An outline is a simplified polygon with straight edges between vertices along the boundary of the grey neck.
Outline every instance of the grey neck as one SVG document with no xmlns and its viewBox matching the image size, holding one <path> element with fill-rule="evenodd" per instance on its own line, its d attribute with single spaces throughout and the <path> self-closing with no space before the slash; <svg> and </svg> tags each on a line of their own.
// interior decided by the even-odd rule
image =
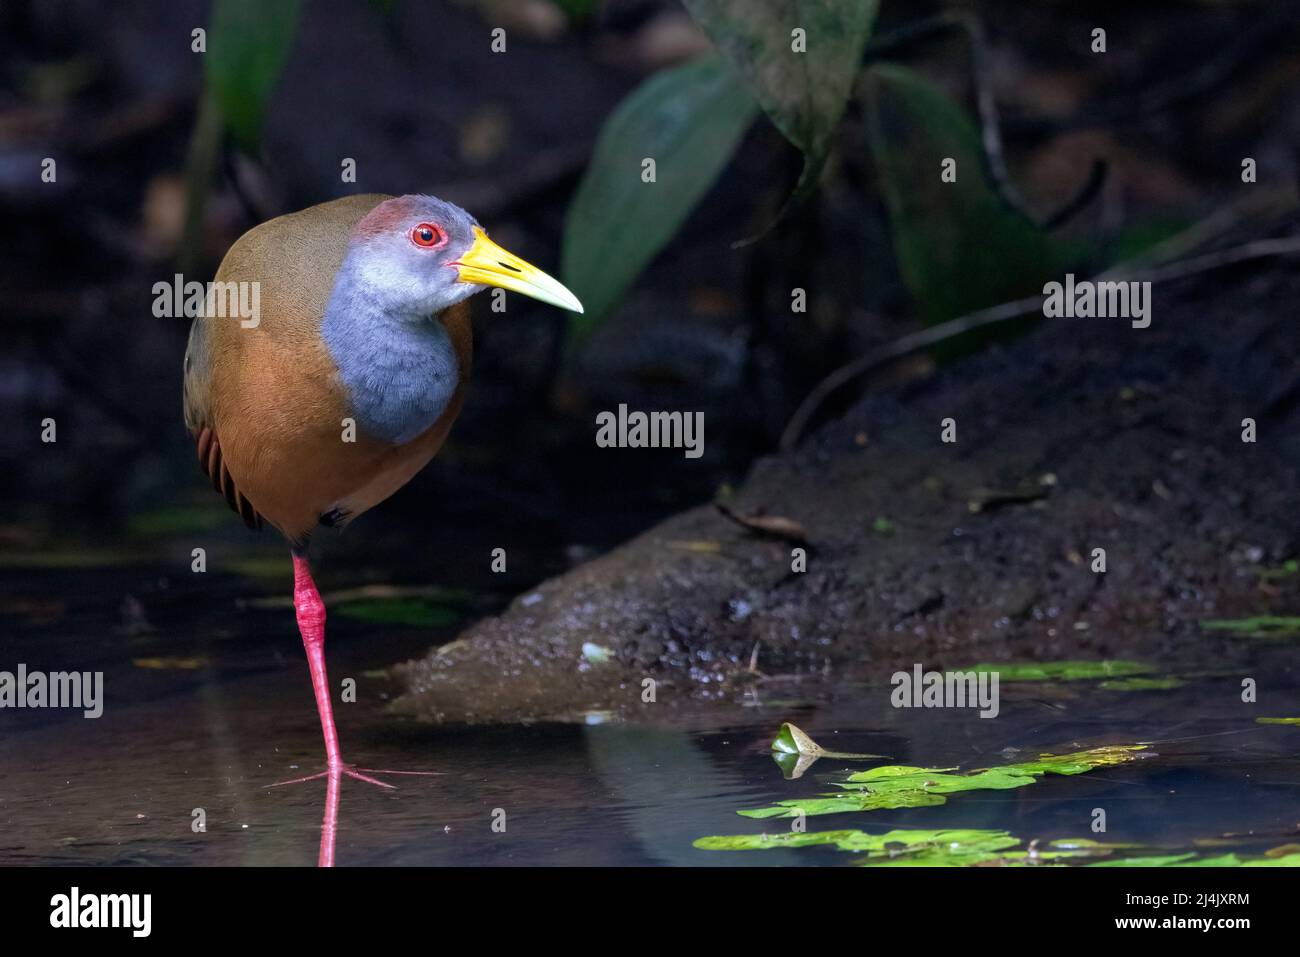
<svg viewBox="0 0 1300 957">
<path fill-rule="evenodd" d="M 344 263 L 322 321 L 322 334 L 348 393 L 351 409 L 361 433 L 397 446 L 411 441 L 431 427 L 443 415 L 459 384 L 459 367 L 454 347 L 443 323 L 436 315 L 423 318 L 396 315 L 367 294 Z"/>
</svg>

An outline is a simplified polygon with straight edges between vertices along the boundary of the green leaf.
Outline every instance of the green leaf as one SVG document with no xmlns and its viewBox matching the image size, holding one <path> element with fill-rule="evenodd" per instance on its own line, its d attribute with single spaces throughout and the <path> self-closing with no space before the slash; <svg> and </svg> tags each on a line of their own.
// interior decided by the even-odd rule
<svg viewBox="0 0 1300 957">
<path fill-rule="evenodd" d="M 794 799 L 777 802 L 771 807 L 740 810 L 738 814 L 747 818 L 762 819 L 781 817 L 814 816 L 837 813 L 921 807 L 942 805 L 946 803 L 945 796 L 916 790 L 898 791 L 883 790 L 879 792 L 866 791 L 835 796 Z"/>
<path fill-rule="evenodd" d="M 1237 619 L 1221 619 L 1201 620 L 1200 625 L 1205 630 L 1229 632 L 1235 636 L 1268 640 L 1280 640 L 1300 636 L 1300 617 L 1263 615 Z"/>
<path fill-rule="evenodd" d="M 1095 867 L 1149 867 L 1166 866 L 1182 863 L 1194 859 L 1196 855 L 1190 852 L 1179 854 L 1124 858 L 1098 862 L 1088 865 Z"/>
<path fill-rule="evenodd" d="M 856 829 L 821 832 L 714 836 L 697 839 L 692 845 L 698 849 L 728 851 L 828 846 L 841 850 L 866 854 L 857 863 L 866 866 L 970 866 L 993 863 L 1009 866 L 1023 866 L 1109 856 L 1117 851 L 1135 847 L 1127 844 L 1103 844 L 1084 839 L 1055 841 L 1036 846 L 1031 851 L 1021 850 L 1022 841 L 1006 831 L 989 829 L 896 829 L 875 836 Z"/>
<path fill-rule="evenodd" d="M 786 780 L 795 780 L 799 778 L 820 759 L 823 753 L 819 752 L 812 754 L 800 754 L 773 750 L 772 757 Z"/>
<path fill-rule="evenodd" d="M 859 830 L 704 837 L 695 841 L 693 846 L 705 850 L 753 850 L 813 846 L 832 846 L 841 850 L 867 853 L 869 857 L 893 857 L 922 854 L 962 865 L 984 861 L 997 856 L 996 851 L 1019 846 L 1020 840 L 1005 831 L 973 829 L 938 830 L 915 829 L 911 830 L 893 830 L 876 836 Z"/>
<path fill-rule="evenodd" d="M 250 578 L 268 579 L 282 583 L 286 575 L 284 556 L 278 553 L 273 555 L 267 554 L 257 554 L 232 557 L 221 561 L 222 570 Z"/>
<path fill-rule="evenodd" d="M 847 782 L 837 785 L 847 789 L 868 789 L 876 793 L 901 792 L 913 790 L 939 794 L 973 790 L 990 789 L 997 790 L 1018 788 L 1032 783 L 1033 775 L 1014 766 L 1009 766 L 972 772 L 955 774 L 934 771 L 927 769 L 908 769 L 915 773 L 893 776 L 874 775 L 872 771 L 886 771 L 892 769 L 880 768 L 851 775 Z"/>
<path fill-rule="evenodd" d="M 455 610 L 427 600 L 394 598 L 369 598 L 345 602 L 336 609 L 343 616 L 367 622 L 433 628 L 450 626 L 460 621 L 461 615 Z"/>
<path fill-rule="evenodd" d="M 1242 866 L 1251 867 L 1300 867 L 1300 853 L 1293 853 L 1278 857 L 1267 857 L 1243 861 Z"/>
<path fill-rule="evenodd" d="M 998 672 L 1000 682 L 1092 680 L 1108 678 L 1119 678 L 1150 673 L 1156 669 L 1151 666 L 1138 662 L 1122 660 L 1066 660 L 1057 662 L 997 663 L 980 663 L 957 671 Z"/>
<path fill-rule="evenodd" d="M 292 44 L 301 5 L 300 0 L 216 0 L 212 13 L 205 57 L 206 78 L 226 126 L 239 146 L 246 150 L 256 149 L 268 99 L 278 79 Z"/>
<path fill-rule="evenodd" d="M 223 124 L 213 88 L 209 83 L 200 96 L 195 123 L 187 153 L 186 170 L 185 220 L 177 267 L 182 274 L 192 273 L 200 265 L 202 254 L 206 202 L 220 157 L 224 136 Z"/>
<path fill-rule="evenodd" d="M 787 722 L 782 724 L 777 737 L 771 744 L 772 751 L 795 754 L 821 754 L 824 750 L 818 745 L 801 729 L 791 723 Z"/>
<path fill-rule="evenodd" d="M 750 96 L 719 56 L 707 56 L 654 75 L 630 94 L 607 120 L 597 140 L 593 158 L 570 206 L 566 220 L 562 256 L 562 280 L 582 300 L 586 313 L 573 316 L 575 333 L 588 333 L 620 298 L 651 259 L 670 241 L 695 205 L 720 174 L 758 111 Z M 655 160 L 656 182 L 642 180 L 642 162 L 647 158 Z"/>
<path fill-rule="evenodd" d="M 598 0 L 553 0 L 554 4 L 562 11 L 571 23 L 579 24 L 588 22 L 596 12 Z"/>
<path fill-rule="evenodd" d="M 1008 766 L 1031 774 L 1050 773 L 1065 775 L 1074 775 L 1098 768 L 1120 765 L 1151 756 L 1138 753 L 1146 750 L 1146 744 L 1103 746 L 1063 755 L 1042 754 L 1037 761 L 1022 762 Z"/>
<path fill-rule="evenodd" d="M 1260 717 L 1255 719 L 1256 723 L 1263 725 L 1291 725 L 1300 726 L 1300 717 Z"/>
<path fill-rule="evenodd" d="M 861 64 L 863 53 L 878 7 L 876 0 L 709 0 L 684 0 L 685 6 L 747 82 L 761 106 L 781 133 L 804 153 L 804 167 L 793 198 L 803 198 L 816 187 Z M 794 30 L 802 30 L 803 53 L 795 50 Z"/>
<path fill-rule="evenodd" d="M 1040 292 L 1045 282 L 1058 273 L 1061 257 L 1038 227 L 1004 204 L 987 181 L 978 131 L 964 110 L 936 86 L 909 68 L 881 64 L 867 71 L 865 86 L 869 132 L 884 198 L 890 215 L 893 244 L 900 271 L 925 323 L 939 323 L 975 310 Z M 943 182 L 940 172 L 946 158 L 956 161 L 956 182 Z"/>
<path fill-rule="evenodd" d="M 1172 690 L 1185 686 L 1185 681 L 1179 678 L 1173 677 L 1154 678 L 1146 677 L 1132 677 L 1103 681 L 1097 686 L 1105 690 L 1130 692 L 1135 691 L 1160 690 Z"/>
<path fill-rule="evenodd" d="M 756 850 L 823 845 L 828 845 L 847 850 L 857 850 L 856 841 L 870 836 L 856 830 L 822 832 L 742 835 L 702 837 L 693 842 L 694 847 L 704 850 Z"/>
<path fill-rule="evenodd" d="M 941 805 L 948 799 L 943 795 L 968 791 L 1016 789 L 1032 784 L 1043 774 L 1075 775 L 1098 768 L 1127 763 L 1143 757 L 1144 745 L 1114 745 L 1061 755 L 1043 754 L 1036 760 L 990 768 L 954 773 L 952 768 L 940 769 L 906 766 L 883 766 L 855 773 L 836 786 L 851 793 L 785 800 L 768 807 L 737 811 L 742 816 L 758 819 L 779 817 L 813 816 L 836 813 Z"/>
<path fill-rule="evenodd" d="M 223 526 L 228 518 L 221 510 L 206 503 L 201 505 L 168 505 L 132 514 L 128 521 L 127 531 L 130 536 L 146 538 L 163 538 L 210 531 Z"/>
<path fill-rule="evenodd" d="M 1152 849 L 1129 843 L 1104 844 L 1088 839 L 1062 839 L 1022 848 L 1022 840 L 1005 831 L 989 829 L 898 829 L 875 835 L 856 830 L 715 836 L 701 837 L 692 843 L 700 850 L 737 851 L 825 846 L 866 855 L 855 863 L 865 866 L 972 866 L 994 864 L 1013 867 L 1073 864 L 1087 866 L 1126 867 L 1284 867 L 1300 865 L 1300 855 L 1291 844 L 1270 850 L 1261 856 L 1226 853 L 1206 857 L 1192 850 L 1152 855 Z M 1143 849 L 1145 854 L 1126 857 L 1116 855 Z"/>
<path fill-rule="evenodd" d="M 791 723 L 787 722 L 782 724 L 777 737 L 771 744 L 773 757 L 786 780 L 798 779 L 821 757 L 853 760 L 882 758 L 882 755 L 828 751 L 815 742 L 806 732 Z"/>
<path fill-rule="evenodd" d="M 1289 559 L 1280 566 L 1273 568 L 1266 568 L 1260 569 L 1259 573 L 1262 578 L 1269 579 L 1283 578 L 1293 576 L 1300 572 L 1300 560 L 1294 559 Z"/>
</svg>

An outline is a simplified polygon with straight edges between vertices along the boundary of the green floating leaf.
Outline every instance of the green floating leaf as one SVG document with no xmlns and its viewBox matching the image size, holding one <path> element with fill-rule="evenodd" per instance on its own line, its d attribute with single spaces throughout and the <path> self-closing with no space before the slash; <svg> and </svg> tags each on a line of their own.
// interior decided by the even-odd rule
<svg viewBox="0 0 1300 957">
<path fill-rule="evenodd" d="M 1114 745 L 1061 755 L 1043 754 L 1036 760 L 992 768 L 953 773 L 952 768 L 940 769 L 905 766 L 884 766 L 857 772 L 836 785 L 849 793 L 785 800 L 764 808 L 740 810 L 739 815 L 756 819 L 820 815 L 836 813 L 939 805 L 946 802 L 946 794 L 977 790 L 1002 790 L 1019 788 L 1033 783 L 1043 774 L 1075 775 L 1099 768 L 1127 763 L 1144 757 L 1145 745 Z"/>
<path fill-rule="evenodd" d="M 38 550 L 7 550 L 0 552 L 0 569 L 85 569 L 129 565 L 143 560 L 140 555 L 124 549 L 92 549 L 74 546 L 63 548 L 56 546 L 42 548 Z"/>
<path fill-rule="evenodd" d="M 211 15 L 205 59 L 206 77 L 225 125 L 240 147 L 252 151 L 258 143 L 267 103 L 289 53 L 295 32 L 301 5 L 300 0 L 216 0 Z"/>
<path fill-rule="evenodd" d="M 401 599 L 369 598 L 341 603 L 336 610 L 340 615 L 368 622 L 430 628 L 443 627 L 455 624 L 462 618 L 456 610 L 430 601 L 418 599 Z"/>
<path fill-rule="evenodd" d="M 871 836 L 857 830 L 834 831 L 805 833 L 792 832 L 777 834 L 762 834 L 702 837 L 693 842 L 694 847 L 705 850 L 753 850 L 828 845 L 845 850 L 862 850 L 861 841 L 869 840 Z"/>
<path fill-rule="evenodd" d="M 831 846 L 841 850 L 866 853 L 870 856 L 890 856 L 928 852 L 951 859 L 954 863 L 969 864 L 975 859 L 983 860 L 996 851 L 1019 846 L 1020 841 L 1006 831 L 973 829 L 945 830 L 894 830 L 878 835 L 867 834 L 859 830 L 848 830 L 806 833 L 763 834 L 707 837 L 696 840 L 693 846 L 703 850 L 754 850 L 814 846 Z"/>
<path fill-rule="evenodd" d="M 1101 867 L 1150 867 L 1167 866 L 1187 861 L 1196 858 L 1195 853 L 1187 853 L 1125 858 L 1095 862 L 1088 866 Z"/>
<path fill-rule="evenodd" d="M 772 743 L 772 751 L 794 754 L 821 754 L 824 750 L 818 745 L 801 729 L 791 723 L 787 722 L 782 724 L 777 737 Z"/>
<path fill-rule="evenodd" d="M 994 863 L 1006 866 L 1022 866 L 1108 856 L 1133 845 L 1119 844 L 1105 845 L 1086 839 L 1056 840 L 1024 851 L 1020 839 L 1003 830 L 983 829 L 905 829 L 874 835 L 858 830 L 844 830 L 823 832 L 714 836 L 697 839 L 692 845 L 698 849 L 727 851 L 829 846 L 840 850 L 866 854 L 857 863 L 864 866 L 970 866 Z"/>
<path fill-rule="evenodd" d="M 1182 678 L 1168 677 L 1160 678 L 1138 677 L 1132 677 L 1104 681 L 1099 684 L 1100 688 L 1113 691 L 1127 691 L 1171 690 L 1183 687 L 1186 683 Z"/>
<path fill-rule="evenodd" d="M 773 757 L 787 780 L 797 779 L 821 757 L 855 760 L 876 759 L 883 755 L 828 751 L 821 747 L 804 731 L 791 723 L 787 722 L 782 725 L 777 737 L 772 743 Z"/>
<path fill-rule="evenodd" d="M 969 116 L 939 88 L 912 70 L 883 63 L 868 70 L 865 83 L 869 134 L 890 219 L 894 248 L 900 271 L 925 323 L 938 323 L 978 309 L 1041 292 L 1044 283 L 1059 272 L 1062 257 L 1040 229 L 1002 201 L 987 182 L 979 135 Z M 940 165 L 949 159 L 955 160 L 956 182 L 942 182 Z"/>
<path fill-rule="evenodd" d="M 1300 717 L 1261 717 L 1255 719 L 1256 723 L 1263 725 L 1293 725 L 1300 726 Z"/>
<path fill-rule="evenodd" d="M 1020 839 L 1001 829 L 906 829 L 875 835 L 858 830 L 842 830 L 822 832 L 712 836 L 697 839 L 692 845 L 700 850 L 741 851 L 824 846 L 866 855 L 856 862 L 863 866 L 973 866 L 994 864 L 1014 867 L 1073 864 L 1087 866 L 1124 867 L 1277 867 L 1300 866 L 1300 854 L 1292 844 L 1273 849 L 1260 856 L 1244 856 L 1234 853 L 1203 856 L 1193 851 L 1123 857 L 1118 855 L 1141 847 L 1130 843 L 1103 844 L 1089 839 L 1063 839 L 1024 847 Z"/>
<path fill-rule="evenodd" d="M 822 753 L 810 754 L 801 754 L 773 750 L 772 757 L 786 780 L 795 780 L 799 778 L 820 759 Z"/>
<path fill-rule="evenodd" d="M 145 538 L 158 538 L 209 531 L 225 524 L 228 516 L 223 509 L 206 505 L 181 505 L 165 506 L 130 515 L 127 531 L 130 536 Z"/>
<path fill-rule="evenodd" d="M 284 555 L 278 553 L 273 555 L 253 555 L 228 559 L 220 563 L 222 570 L 250 578 L 258 578 L 282 581 L 290 574 Z"/>
<path fill-rule="evenodd" d="M 657 73 L 634 90 L 607 120 L 599 136 L 591 162 L 568 211 L 562 250 L 562 279 L 584 303 L 585 313 L 573 316 L 575 333 L 586 334 L 615 304 L 647 264 L 668 243 L 697 202 L 719 176 L 758 111 L 753 99 L 719 56 L 712 55 Z M 655 182 L 643 182 L 643 160 L 655 160 Z"/>
<path fill-rule="evenodd" d="M 1282 640 L 1300 636 L 1300 617 L 1292 616 L 1274 616 L 1266 615 L 1234 619 L 1220 619 L 1202 620 L 1199 625 L 1206 630 L 1227 632 L 1235 636 L 1268 640 Z"/>
<path fill-rule="evenodd" d="M 860 793 L 835 796 L 795 799 L 778 802 L 772 807 L 741 810 L 737 814 L 752 819 L 785 818 L 802 815 L 815 816 L 838 813 L 933 806 L 938 806 L 947 802 L 942 794 L 931 794 L 920 790 L 894 792 L 886 790 L 880 792 L 864 791 Z"/>
<path fill-rule="evenodd" d="M 1154 667 L 1138 662 L 1119 660 L 1067 660 L 1055 662 L 1004 663 L 980 663 L 957 671 L 998 672 L 1000 682 L 1095 680 L 1148 674 L 1155 671 Z"/>
<path fill-rule="evenodd" d="M 747 82 L 761 106 L 781 133 L 804 153 L 804 168 L 794 194 L 799 199 L 815 189 L 862 62 L 863 51 L 878 9 L 878 0 L 820 0 L 814 4 L 795 0 L 684 0 L 685 6 Z"/>
<path fill-rule="evenodd" d="M 1009 766 L 1032 774 L 1051 773 L 1065 775 L 1075 775 L 1098 768 L 1115 766 L 1152 756 L 1149 752 L 1145 754 L 1138 753 L 1146 750 L 1146 744 L 1104 746 L 1063 755 L 1044 754 L 1036 761 L 1022 762 Z"/>
<path fill-rule="evenodd" d="M 1272 579 L 1288 577 L 1295 575 L 1300 572 L 1300 560 L 1294 559 L 1289 559 L 1280 566 L 1273 568 L 1264 568 L 1259 571 L 1260 577 L 1267 579 Z"/>
<path fill-rule="evenodd" d="M 1292 853 L 1279 856 L 1270 856 L 1270 852 L 1261 857 L 1243 857 L 1235 853 L 1229 853 L 1215 856 L 1205 857 L 1190 853 L 1124 858 L 1093 863 L 1087 866 L 1102 867 L 1292 867 L 1300 866 L 1300 853 Z"/>
</svg>

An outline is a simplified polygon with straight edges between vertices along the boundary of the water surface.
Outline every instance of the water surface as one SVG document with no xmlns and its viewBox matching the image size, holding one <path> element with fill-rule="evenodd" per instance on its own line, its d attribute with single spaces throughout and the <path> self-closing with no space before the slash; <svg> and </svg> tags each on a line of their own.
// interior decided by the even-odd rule
<svg viewBox="0 0 1300 957">
<path fill-rule="evenodd" d="M 886 754 L 889 763 L 970 769 L 1104 744 L 1152 741 L 1150 759 L 1070 777 L 1047 776 L 1028 788 L 953 794 L 944 806 L 809 817 L 811 829 L 1001 828 L 1024 840 L 1084 837 L 1173 849 L 1229 834 L 1227 844 L 1254 854 L 1295 839 L 1300 803 L 1300 727 L 1257 725 L 1259 716 L 1300 715 L 1293 646 L 1264 642 L 1252 648 L 1250 669 L 1190 680 L 1182 689 L 1110 692 L 1093 682 L 1003 687 L 1001 714 L 986 721 L 971 711 L 894 709 L 887 684 L 825 688 L 790 682 L 761 682 L 742 707 L 670 710 L 654 725 L 615 723 L 596 713 L 573 721 L 502 727 L 437 727 L 394 719 L 384 709 L 396 688 L 375 670 L 455 633 L 375 625 L 332 615 L 328 645 L 332 680 L 356 679 L 357 702 L 336 705 L 345 756 L 365 767 L 439 771 L 435 778 L 393 778 L 399 789 L 386 792 L 345 778 L 339 794 L 336 863 L 347 865 L 697 865 L 852 864 L 857 856 L 824 847 L 743 852 L 702 851 L 691 845 L 703 835 L 787 832 L 789 820 L 747 820 L 735 811 L 834 790 L 831 783 L 872 764 L 824 757 L 798 780 L 786 780 L 767 748 L 782 721 L 794 721 L 830 750 Z M 317 863 L 326 793 L 324 780 L 277 788 L 265 785 L 319 770 L 323 750 L 302 652 L 288 608 L 232 608 L 239 581 L 218 585 L 212 612 L 184 593 L 169 597 L 161 571 L 143 607 L 106 602 L 116 574 L 139 584 L 143 572 L 49 568 L 5 581 L 4 668 L 104 670 L 107 702 L 99 720 L 54 710 L 0 712 L 0 864 L 307 865 Z M 1259 681 L 1259 704 L 1241 702 L 1241 677 Z M 1088 829 L 1096 807 L 1108 814 L 1105 835 Z M 1192 670 L 1187 662 L 1160 662 L 1172 673 Z M 1207 637 L 1206 661 L 1214 661 L 1215 638 Z M 192 829 L 199 809 L 206 831 Z"/>
</svg>

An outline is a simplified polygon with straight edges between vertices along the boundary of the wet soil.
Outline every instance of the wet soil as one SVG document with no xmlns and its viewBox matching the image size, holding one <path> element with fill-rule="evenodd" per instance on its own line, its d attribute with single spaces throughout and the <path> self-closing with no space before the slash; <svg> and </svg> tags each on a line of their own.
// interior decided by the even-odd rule
<svg viewBox="0 0 1300 957">
<path fill-rule="evenodd" d="M 1297 579 L 1260 576 L 1260 569 L 1297 553 L 1296 482 L 1300 459 L 1300 344 L 1293 318 L 1300 279 L 1285 263 L 1265 262 L 1156 284 L 1150 328 L 1134 329 L 1126 319 L 1059 319 L 1042 322 L 1026 336 L 940 367 L 931 377 L 868 396 L 792 454 L 762 458 L 726 505 L 733 514 L 789 518 L 807 533 L 804 544 L 754 532 L 707 503 L 676 515 L 619 548 L 519 596 L 505 612 L 475 625 L 456 640 L 396 669 L 406 688 L 395 709 L 439 722 L 488 722 L 568 715 L 594 710 L 649 717 L 654 705 L 704 699 L 735 702 L 774 677 L 794 675 L 840 682 L 880 674 L 900 665 L 958 666 L 984 660 L 1160 656 L 1161 660 L 1224 662 L 1235 646 L 1205 637 L 1200 620 L 1293 611 L 1300 606 Z M 956 442 L 941 442 L 941 421 L 956 420 Z M 1258 441 L 1242 442 L 1245 418 L 1256 420 Z M 794 547 L 808 550 L 806 572 L 794 571 Z M 1106 572 L 1094 572 L 1095 549 L 1105 549 Z"/>
</svg>

